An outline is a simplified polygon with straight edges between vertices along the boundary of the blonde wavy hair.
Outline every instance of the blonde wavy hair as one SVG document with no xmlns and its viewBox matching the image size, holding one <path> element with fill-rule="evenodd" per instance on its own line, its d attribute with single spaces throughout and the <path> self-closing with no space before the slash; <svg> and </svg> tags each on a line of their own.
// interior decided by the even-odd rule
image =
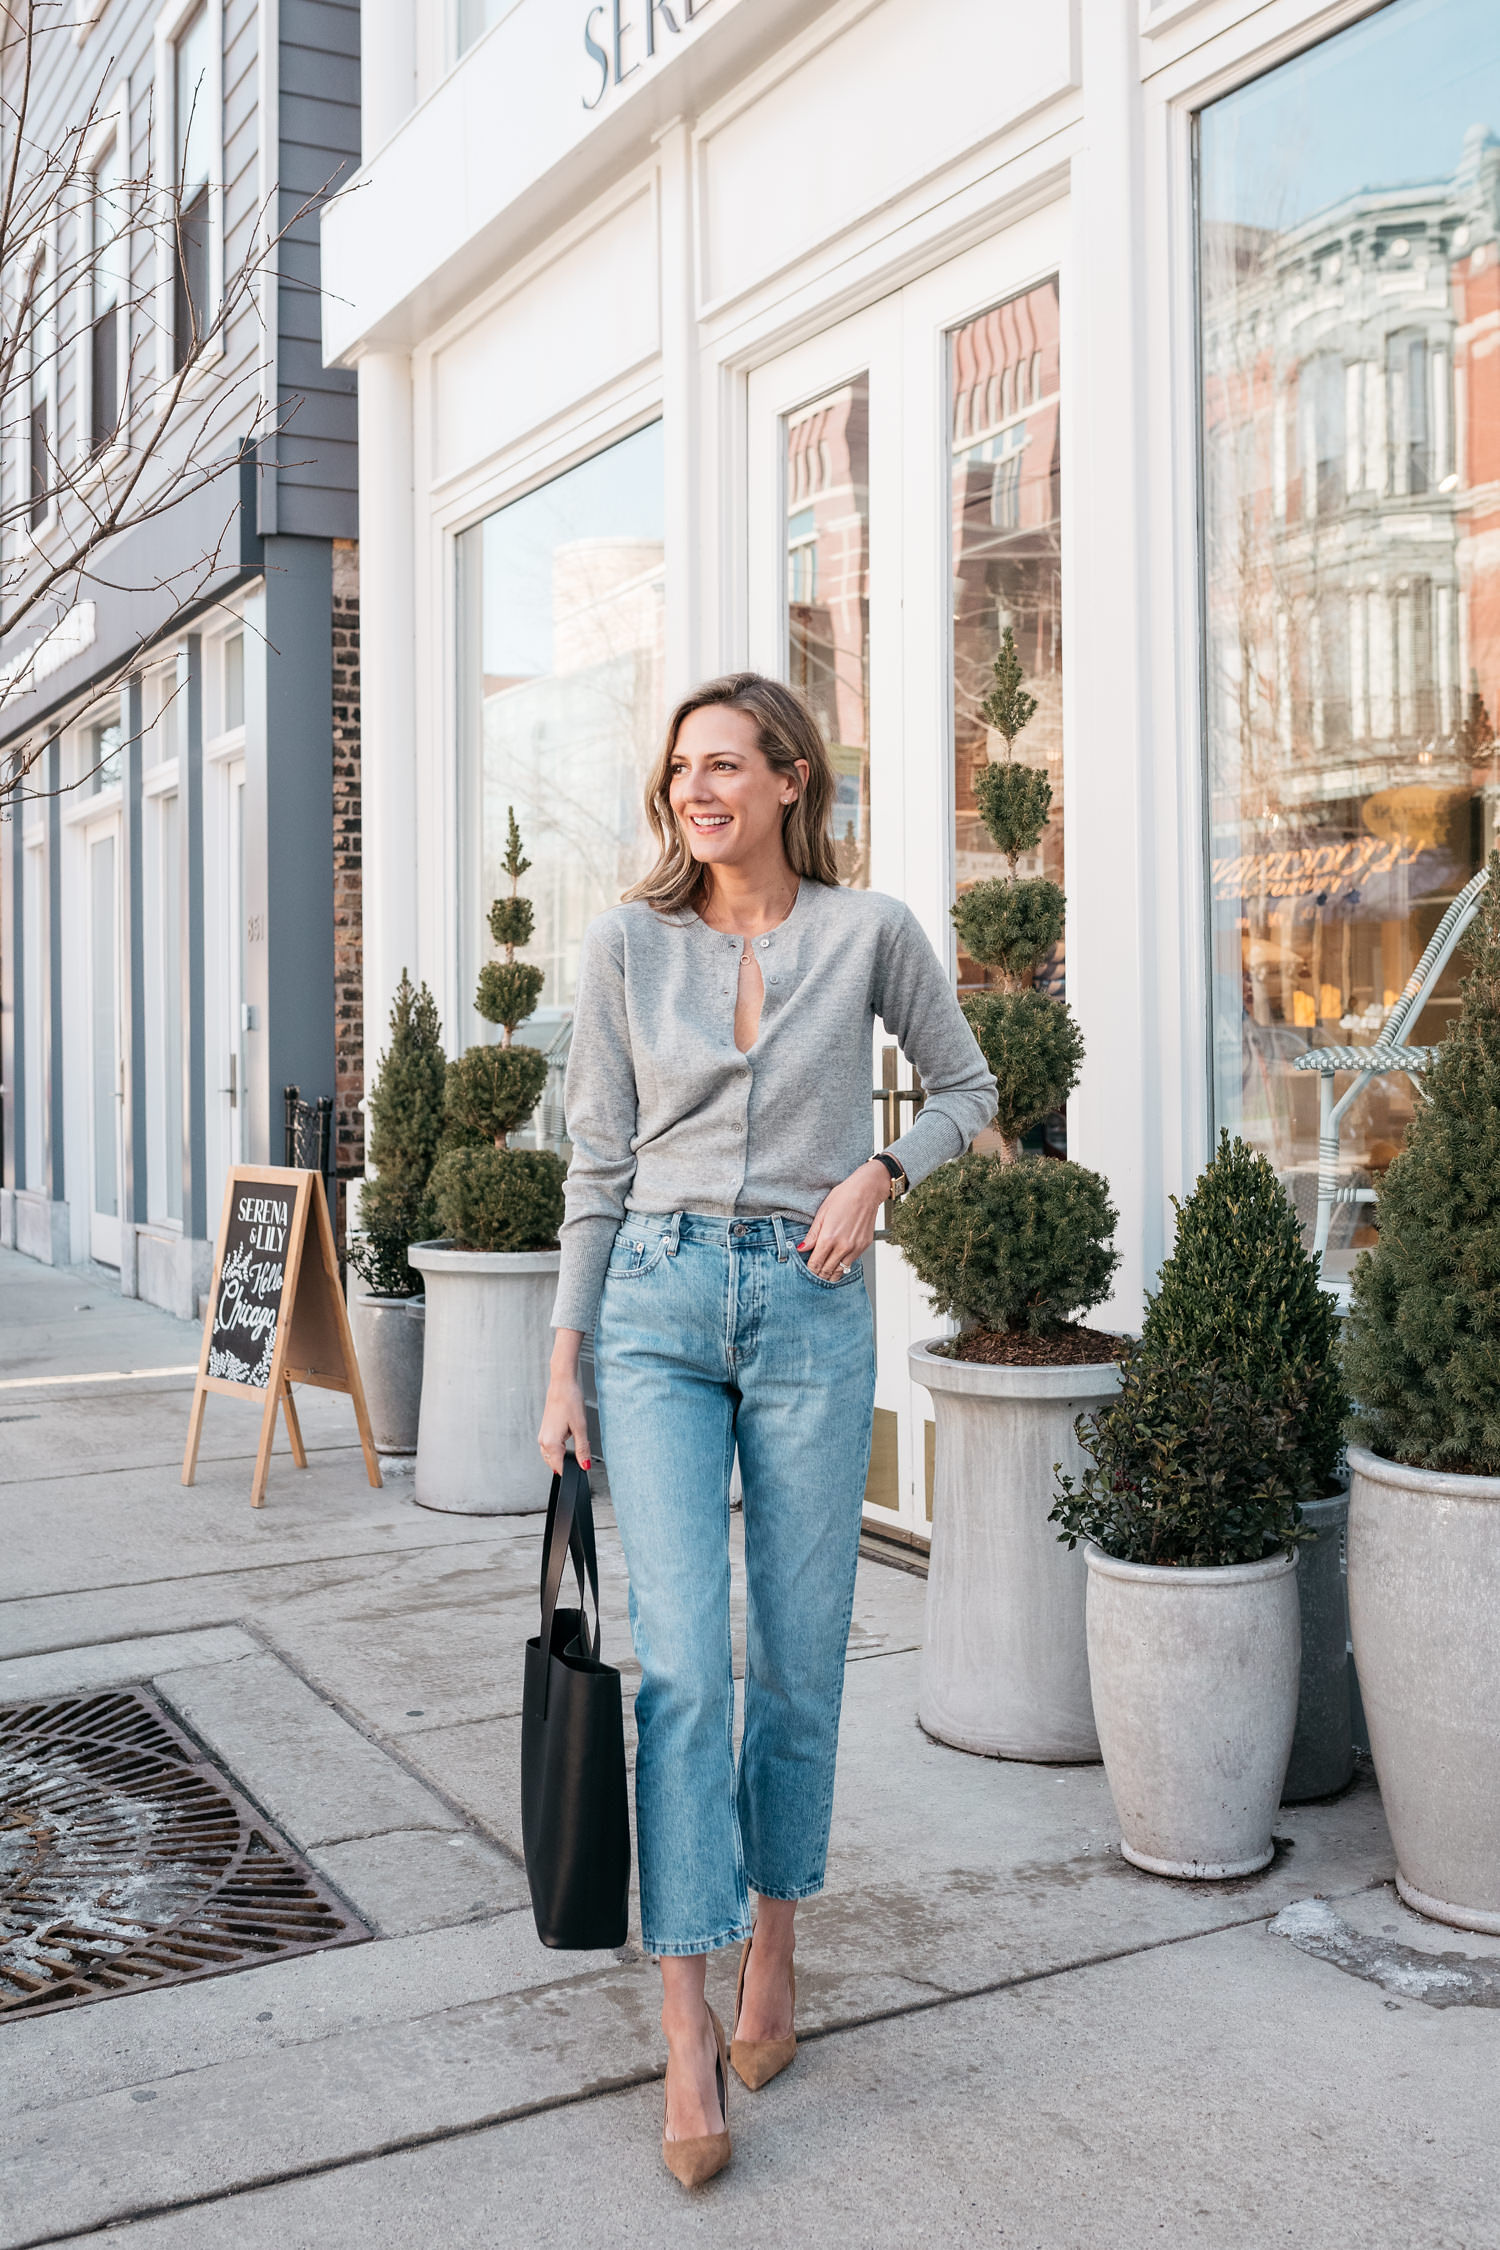
<svg viewBox="0 0 1500 2250">
<path fill-rule="evenodd" d="M 792 779 L 799 795 L 783 812 L 782 836 L 788 862 L 797 876 L 836 888 L 840 880 L 829 830 L 837 780 L 819 727 L 805 701 L 784 683 L 747 671 L 703 683 L 680 702 L 669 720 L 663 746 L 646 784 L 645 809 L 660 850 L 655 864 L 644 878 L 622 894 L 623 902 L 645 901 L 662 914 L 700 905 L 710 890 L 707 867 L 695 859 L 670 803 L 671 767 L 681 729 L 691 713 L 719 706 L 744 712 L 755 722 L 757 745 L 775 771 Z M 809 772 L 804 785 L 796 761 L 805 760 Z"/>
</svg>

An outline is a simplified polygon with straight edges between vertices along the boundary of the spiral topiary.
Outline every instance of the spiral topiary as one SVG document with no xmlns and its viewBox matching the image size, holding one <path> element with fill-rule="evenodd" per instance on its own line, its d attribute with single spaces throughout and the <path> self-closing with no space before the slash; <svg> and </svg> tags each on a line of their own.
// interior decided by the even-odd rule
<svg viewBox="0 0 1500 2250">
<path fill-rule="evenodd" d="M 432 1195 L 441 1231 L 461 1247 L 495 1251 L 554 1249 L 563 1215 L 564 1161 L 552 1151 L 508 1148 L 506 1138 L 532 1115 L 547 1083 L 548 1062 L 540 1048 L 514 1043 L 513 1033 L 535 1009 L 546 977 L 540 966 L 516 961 L 516 948 L 529 942 L 535 925 L 532 902 L 518 893 L 519 878 L 528 868 L 513 808 L 508 808 L 508 843 L 503 865 L 510 878 L 510 895 L 493 903 L 489 919 L 492 936 L 505 957 L 482 966 L 475 997 L 479 1015 L 502 1028 L 501 1042 L 473 1045 L 447 1069 L 445 1149 L 432 1174 Z"/>
<path fill-rule="evenodd" d="M 1075 1164 L 1022 1156 L 1023 1136 L 1062 1105 L 1077 1081 L 1083 1057 L 1083 1040 L 1067 1004 L 1036 989 L 1034 978 L 1041 960 L 1063 934 L 1065 895 L 1049 878 L 1018 876 L 1018 859 L 1036 847 L 1049 820 L 1052 789 L 1045 771 L 1015 761 L 1014 744 L 1038 706 L 1025 686 L 1012 631 L 1006 627 L 982 715 L 1003 745 L 1003 757 L 975 769 L 975 801 L 1009 872 L 971 886 L 950 910 L 966 953 L 998 972 L 1000 986 L 966 996 L 962 1008 L 996 1083 L 999 1156 L 969 1154 L 929 1175 L 892 1211 L 887 1227 L 940 1309 L 982 1329 L 1047 1334 L 1103 1300 L 1119 1257 L 1108 1247 L 1116 1219 L 1103 1178 Z"/>
</svg>

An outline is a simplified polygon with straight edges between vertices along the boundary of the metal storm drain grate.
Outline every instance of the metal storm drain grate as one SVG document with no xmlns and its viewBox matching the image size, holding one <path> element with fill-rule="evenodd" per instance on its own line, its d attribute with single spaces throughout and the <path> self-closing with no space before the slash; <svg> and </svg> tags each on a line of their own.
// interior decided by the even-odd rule
<svg viewBox="0 0 1500 2250">
<path fill-rule="evenodd" d="M 370 1934 L 141 1687 L 77 1699 L 0 1708 L 0 2017 L 64 2007 L 97 1998 L 230 1971 L 274 1958 L 361 1941 Z"/>
</svg>

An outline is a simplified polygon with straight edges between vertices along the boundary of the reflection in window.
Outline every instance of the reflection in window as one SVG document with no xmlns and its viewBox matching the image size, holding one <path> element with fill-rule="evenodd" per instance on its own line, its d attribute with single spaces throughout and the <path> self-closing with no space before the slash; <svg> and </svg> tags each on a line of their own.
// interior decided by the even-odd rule
<svg viewBox="0 0 1500 2250">
<path fill-rule="evenodd" d="M 122 416 L 121 378 L 123 373 L 121 343 L 122 304 L 128 285 L 129 246 L 124 171 L 118 133 L 101 157 L 91 180 L 88 205 L 89 244 L 87 265 L 89 301 L 90 453 L 97 456 L 117 435 Z"/>
<path fill-rule="evenodd" d="M 84 729 L 79 752 L 81 780 L 86 794 L 91 795 L 118 784 L 121 778 L 123 729 L 117 715 L 107 720 L 93 723 Z"/>
<path fill-rule="evenodd" d="M 210 20 L 206 5 L 197 10 L 176 37 L 174 49 L 174 130 L 173 325 L 174 365 L 179 369 L 202 344 L 208 329 L 210 181 L 209 143 L 217 122 L 210 115 Z"/>
<path fill-rule="evenodd" d="M 546 970 L 539 1011 L 516 1035 L 550 1050 L 556 1062 L 533 1131 L 545 1143 L 562 1138 L 561 1077 L 584 928 L 647 870 L 653 856 L 643 808 L 645 781 L 663 726 L 663 448 L 657 422 L 500 510 L 458 539 L 460 703 L 469 803 L 465 823 L 466 883 L 461 936 L 466 1001 L 488 950 L 486 919 L 489 903 L 509 887 L 502 868 L 508 807 L 513 805 L 531 867 L 520 886 L 535 904 L 535 934 L 526 956 Z M 454 1042 L 496 1035 L 475 1016 L 467 1033 L 454 1026 Z"/>
<path fill-rule="evenodd" d="M 1004 752 L 979 715 L 1006 626 L 1011 627 L 1037 711 L 1017 745 L 1018 757 L 1047 769 L 1053 790 L 1051 821 L 1036 852 L 1021 858 L 1017 872 L 1062 881 L 1063 828 L 1058 289 L 1055 277 L 975 318 L 950 336 L 951 449 L 956 877 L 960 891 L 1007 871 L 976 809 L 971 777 L 975 767 Z M 1037 983 L 1060 998 L 1064 991 L 1064 946 L 1060 943 L 1038 969 Z M 1065 1154 L 1065 1123 L 1060 1114 L 1034 1133 L 1028 1145 Z M 983 988 L 996 974 L 959 951 L 959 991 Z"/>
<path fill-rule="evenodd" d="M 1317 1173 L 1317 1076 L 1291 1067 L 1311 1047 L 1372 1041 L 1445 908 L 1492 844 L 1500 779 L 1492 728 L 1500 691 L 1500 557 L 1491 550 L 1500 449 L 1500 363 L 1484 346 L 1500 308 L 1500 20 L 1481 0 L 1402 0 L 1205 110 L 1200 121 L 1201 313 L 1216 1115 L 1271 1156 L 1310 1227 Z M 1413 1106 L 1409 1079 L 1397 1072 L 1371 1083 L 1343 1128 L 1344 1188 L 1367 1192 L 1398 1149 Z M 1452 1022 L 1462 964 L 1455 961 L 1412 1033 L 1431 1044 Z M 1368 1199 L 1335 1212 L 1332 1267 L 1370 1239 Z"/>
<path fill-rule="evenodd" d="M 223 728 L 227 733 L 244 725 L 244 636 L 242 631 L 227 636 L 223 644 Z"/>
<path fill-rule="evenodd" d="M 788 417 L 784 422 L 789 682 L 808 700 L 827 742 L 838 781 L 831 825 L 840 879 L 851 887 L 868 887 L 870 838 L 869 645 L 868 377 L 862 375 Z"/>
</svg>

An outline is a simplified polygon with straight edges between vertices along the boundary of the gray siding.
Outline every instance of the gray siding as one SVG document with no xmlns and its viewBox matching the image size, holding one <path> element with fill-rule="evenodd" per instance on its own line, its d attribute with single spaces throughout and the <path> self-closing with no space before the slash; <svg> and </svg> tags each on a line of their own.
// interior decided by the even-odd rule
<svg viewBox="0 0 1500 2250">
<path fill-rule="evenodd" d="M 278 144 L 270 154 L 278 176 L 274 223 L 292 230 L 281 251 L 276 298 L 278 407 L 288 429 L 279 446 L 279 466 L 264 479 L 266 526 L 305 536 L 353 538 L 357 533 L 355 377 L 320 364 L 318 206 L 292 217 L 309 197 L 319 198 L 348 177 L 360 154 L 358 0 L 280 0 Z M 39 147 L 59 146 L 92 97 L 126 87 L 130 176 L 142 179 L 152 167 L 151 122 L 172 90 L 154 87 L 153 26 L 160 0 L 111 0 L 83 44 L 45 31 L 39 41 L 29 132 Z M 222 0 L 222 217 L 224 269 L 231 273 L 250 253 L 264 216 L 259 105 L 262 0 Z M 154 384 L 157 336 L 148 295 L 155 277 L 155 244 L 144 226 L 131 238 L 132 280 L 139 305 L 125 349 L 138 413 L 147 411 Z M 254 413 L 262 335 L 259 303 L 247 300 L 238 311 L 212 387 L 237 386 L 244 406 L 236 422 L 248 428 Z M 54 440 L 72 460 L 78 444 L 77 325 L 86 311 L 72 298 L 62 308 L 53 373 Z M 64 216 L 55 250 L 65 270 L 78 256 L 75 221 Z M 24 465 L 16 456 L 0 466 L 13 498 Z M 13 61 L 7 65 L 5 95 L 12 94 Z"/>
<path fill-rule="evenodd" d="M 295 216 L 306 199 L 331 194 L 358 166 L 360 142 L 359 83 L 359 14 L 356 0 L 282 0 L 280 20 L 280 224 L 290 230 L 281 247 L 278 384 L 283 432 L 279 442 L 277 529 L 284 534 L 357 537 L 357 416 L 354 373 L 324 368 L 321 353 L 319 208 L 315 205 Z"/>
</svg>

